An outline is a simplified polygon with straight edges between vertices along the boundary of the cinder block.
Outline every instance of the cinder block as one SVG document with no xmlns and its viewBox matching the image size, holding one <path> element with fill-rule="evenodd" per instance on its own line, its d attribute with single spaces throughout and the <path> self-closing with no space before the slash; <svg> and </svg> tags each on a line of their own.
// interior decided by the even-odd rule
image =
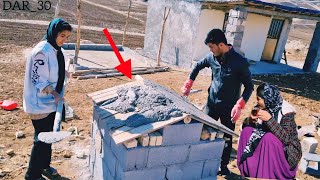
<svg viewBox="0 0 320 180">
<path fill-rule="evenodd" d="M 110 134 L 110 130 L 108 129 L 107 128 L 104 121 L 103 120 L 99 120 L 97 123 L 98 128 L 97 130 L 101 135 L 103 140 L 106 144 L 106 145 L 110 147 L 111 143 L 112 136 L 111 138 Z"/>
<path fill-rule="evenodd" d="M 92 173 L 94 169 L 95 157 L 96 159 L 95 154 L 96 156 L 95 151 L 95 147 L 93 143 L 91 143 L 90 147 L 89 160 L 89 164 L 90 172 Z"/>
<path fill-rule="evenodd" d="M 102 172 L 103 176 L 103 179 L 108 180 L 114 180 L 116 175 L 114 174 L 115 175 L 111 175 L 110 169 L 108 169 L 108 164 L 109 162 L 104 161 L 102 162 L 103 164 L 103 174 Z"/>
<path fill-rule="evenodd" d="M 101 179 L 99 180 L 103 179 L 103 173 L 102 175 L 103 169 L 102 159 L 100 154 L 96 153 L 96 156 L 94 166 L 94 170 L 93 179 L 98 179 L 96 180 Z"/>
<path fill-rule="evenodd" d="M 111 149 L 117 159 L 120 163 L 124 171 L 129 171 L 135 169 L 142 169 L 146 167 L 148 156 L 148 147 L 143 147 L 139 144 L 136 148 L 128 149 L 122 144 L 118 144 L 117 146 L 113 140 L 111 140 Z"/>
<path fill-rule="evenodd" d="M 92 125 L 91 138 L 92 136 L 92 142 L 94 142 L 95 137 L 97 130 L 98 126 L 97 125 L 97 121 L 95 120 L 93 120 Z"/>
<path fill-rule="evenodd" d="M 217 176 L 217 175 L 219 168 L 221 160 L 220 159 L 218 160 L 206 160 L 204 163 L 202 174 L 202 178 L 214 177 Z"/>
<path fill-rule="evenodd" d="M 217 175 L 213 176 L 211 176 L 206 178 L 200 179 L 203 180 L 217 180 Z"/>
<path fill-rule="evenodd" d="M 233 32 L 244 32 L 244 26 L 240 25 L 235 25 L 235 31 Z"/>
<path fill-rule="evenodd" d="M 204 162 L 202 161 L 198 161 L 200 162 L 184 163 L 185 164 L 172 165 L 168 167 L 167 166 L 166 178 L 169 180 L 197 180 L 201 179 L 202 171 Z"/>
<path fill-rule="evenodd" d="M 121 167 L 120 163 L 118 163 L 116 169 L 116 180 L 164 180 L 166 172 L 166 167 L 147 168 L 146 169 L 130 171 L 123 171 L 122 167 Z"/>
<path fill-rule="evenodd" d="M 164 146 L 171 145 L 190 144 L 192 143 L 199 142 L 203 126 L 203 124 L 201 123 L 196 122 L 192 122 L 188 124 L 184 124 L 183 122 L 178 122 L 178 123 L 165 127 L 161 130 L 162 135 L 163 139 L 162 145 Z"/>
<path fill-rule="evenodd" d="M 117 161 L 117 160 L 110 148 L 111 147 L 106 146 L 105 145 L 103 149 L 102 156 L 103 160 L 107 166 L 108 169 L 110 173 L 114 178 L 115 176 L 115 172 Z"/>
<path fill-rule="evenodd" d="M 303 153 L 304 152 L 314 153 L 318 145 L 318 141 L 315 138 L 311 137 L 307 137 L 303 139 L 301 143 Z"/>
<path fill-rule="evenodd" d="M 239 16 L 239 11 L 232 9 L 229 11 L 229 17 L 231 17 L 238 18 Z"/>
<path fill-rule="evenodd" d="M 149 152 L 148 158 L 147 167 L 151 168 L 152 167 L 163 166 L 177 164 L 184 163 L 187 159 L 187 158 L 189 151 L 189 145 L 176 145 L 174 146 L 154 147 L 150 147 Z"/>
<path fill-rule="evenodd" d="M 224 139 L 217 139 L 213 141 L 202 141 L 199 143 L 190 145 L 190 152 L 188 161 L 192 162 L 206 160 L 221 159 L 221 157 L 223 152 L 225 141 Z"/>
</svg>

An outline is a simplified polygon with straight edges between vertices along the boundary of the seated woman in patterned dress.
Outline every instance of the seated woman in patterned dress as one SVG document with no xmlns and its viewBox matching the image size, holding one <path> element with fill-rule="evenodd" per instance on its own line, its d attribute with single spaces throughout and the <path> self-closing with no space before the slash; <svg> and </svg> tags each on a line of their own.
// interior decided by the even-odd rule
<svg viewBox="0 0 320 180">
<path fill-rule="evenodd" d="M 296 175 L 297 167 L 302 155 L 301 146 L 298 136 L 295 120 L 295 108 L 292 106 L 282 98 L 277 87 L 269 84 L 262 84 L 257 89 L 257 105 L 252 112 L 248 122 L 243 124 L 243 129 L 240 135 L 237 158 L 238 156 L 237 163 L 242 176 L 255 178 L 278 179 L 294 179 Z"/>
</svg>

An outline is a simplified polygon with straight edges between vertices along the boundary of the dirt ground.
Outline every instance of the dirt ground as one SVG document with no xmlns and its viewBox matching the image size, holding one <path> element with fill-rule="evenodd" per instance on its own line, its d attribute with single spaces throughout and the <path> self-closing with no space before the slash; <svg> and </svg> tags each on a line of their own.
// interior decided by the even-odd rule
<svg viewBox="0 0 320 180">
<path fill-rule="evenodd" d="M 0 179 L 12 180 L 13 179 L 23 179 L 28 163 L 33 140 L 33 128 L 30 120 L 23 111 L 22 106 L 23 85 L 25 61 L 24 50 L 32 46 L 41 40 L 47 27 L 45 26 L 32 26 L 24 24 L 0 22 L 0 100 L 10 99 L 18 102 L 19 106 L 17 110 L 8 112 L 0 109 L 0 172 Z M 83 151 L 87 156 L 88 146 L 90 143 L 90 134 L 92 114 L 92 102 L 86 98 L 86 94 L 111 87 L 120 84 L 129 82 L 128 78 L 122 77 L 117 78 L 93 79 L 80 81 L 73 79 L 68 84 L 66 95 L 66 100 L 70 105 L 75 110 L 77 117 L 62 124 L 64 130 L 72 126 L 77 126 L 81 137 L 73 137 L 53 146 L 52 164 L 59 170 L 61 177 L 50 179 L 60 179 L 65 180 L 72 179 L 87 179 L 90 174 L 87 167 L 88 157 L 86 156 L 82 159 L 76 158 L 77 154 Z M 285 99 L 295 106 L 297 110 L 296 121 L 298 125 L 308 125 L 312 124 L 313 120 L 310 115 L 313 113 L 320 113 L 320 83 L 320 74 L 306 74 L 302 75 L 270 76 L 254 76 L 255 87 L 263 82 L 273 83 L 279 86 L 282 94 Z M 118 14 L 114 11 L 105 9 L 89 4 L 85 4 L 86 9 L 95 9 L 91 11 L 84 10 L 84 25 L 115 28 L 120 30 L 124 28 L 124 16 Z M 186 79 L 189 72 L 175 71 L 148 75 L 143 75 L 143 77 L 154 81 L 178 92 Z M 203 91 L 189 97 L 190 101 L 199 105 L 204 105 L 207 97 L 207 89 L 210 83 L 210 77 L 199 75 L 193 88 L 202 90 Z M 0 18 L 12 18 L 42 20 L 50 21 L 53 16 L 53 10 L 46 12 L 38 12 L 32 15 L 26 12 L 14 13 L 6 13 L 0 12 Z M 88 30 L 82 30 L 83 39 L 89 40 L 95 43 L 106 43 L 106 40 L 102 33 Z M 126 5 L 124 0 L 119 1 L 113 0 L 108 1 L 94 0 L 92 2 L 111 7 L 117 11 L 125 12 Z M 72 4 L 75 0 L 63 4 L 61 15 L 70 22 L 75 23 L 74 14 L 75 9 Z M 132 48 L 143 47 L 143 37 L 133 36 L 129 36 L 126 46 Z M 136 32 L 144 32 L 145 24 L 140 21 L 132 19 L 128 30 Z M 145 21 L 146 9 L 147 7 L 135 4 L 134 17 Z M 255 92 L 251 97 L 242 115 L 241 119 L 248 115 L 255 102 Z M 234 174 L 226 179 L 236 179 L 240 178 L 235 161 L 232 161 L 229 166 Z M 302 174 L 299 170 L 296 178 L 309 180 L 320 178 Z M 20 130 L 24 132 L 25 137 L 21 139 L 16 139 L 15 133 Z M 121 43 L 122 35 L 118 34 L 112 34 L 116 43 Z M 10 156 L 5 153 L 9 149 L 14 149 L 14 155 Z M 65 158 L 64 154 L 71 152 L 71 158 Z M 237 133 L 242 120 L 237 121 Z M 234 150 L 234 156 L 236 152 L 236 141 L 235 140 L 233 146 Z M 75 42 L 75 36 L 71 36 L 70 42 Z M 55 4 L 58 0 L 53 0 L 51 4 Z M 316 135 L 318 142 L 320 137 Z M 316 152 L 320 153 L 319 147 Z M 106 19 L 100 19 L 105 17 L 109 17 Z M 218 177 L 220 180 L 225 178 Z"/>
</svg>

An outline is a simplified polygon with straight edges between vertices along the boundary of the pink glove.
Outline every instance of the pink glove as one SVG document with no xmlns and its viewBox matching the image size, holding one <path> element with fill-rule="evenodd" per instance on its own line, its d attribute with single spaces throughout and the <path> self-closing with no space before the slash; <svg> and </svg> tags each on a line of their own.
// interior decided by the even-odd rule
<svg viewBox="0 0 320 180">
<path fill-rule="evenodd" d="M 241 110 L 245 107 L 246 103 L 244 99 L 241 97 L 236 103 L 233 108 L 231 112 L 231 117 L 233 122 L 235 123 L 239 118 L 241 114 Z"/>
<path fill-rule="evenodd" d="M 181 89 L 183 96 L 188 96 L 189 94 L 194 81 L 190 79 L 188 79 L 184 84 L 184 85 Z"/>
</svg>

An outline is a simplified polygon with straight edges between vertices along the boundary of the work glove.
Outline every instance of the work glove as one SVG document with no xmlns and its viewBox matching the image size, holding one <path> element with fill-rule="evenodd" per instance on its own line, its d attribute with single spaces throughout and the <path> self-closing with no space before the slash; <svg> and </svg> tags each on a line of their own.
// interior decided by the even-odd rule
<svg viewBox="0 0 320 180">
<path fill-rule="evenodd" d="M 185 81 L 184 85 L 181 89 L 183 96 L 188 96 L 189 94 L 194 81 L 190 79 L 186 80 L 188 81 Z"/>
<path fill-rule="evenodd" d="M 231 118 L 234 123 L 238 120 L 241 114 L 241 110 L 245 107 L 246 103 L 244 99 L 241 97 L 236 103 L 232 109 L 231 114 Z"/>
</svg>

